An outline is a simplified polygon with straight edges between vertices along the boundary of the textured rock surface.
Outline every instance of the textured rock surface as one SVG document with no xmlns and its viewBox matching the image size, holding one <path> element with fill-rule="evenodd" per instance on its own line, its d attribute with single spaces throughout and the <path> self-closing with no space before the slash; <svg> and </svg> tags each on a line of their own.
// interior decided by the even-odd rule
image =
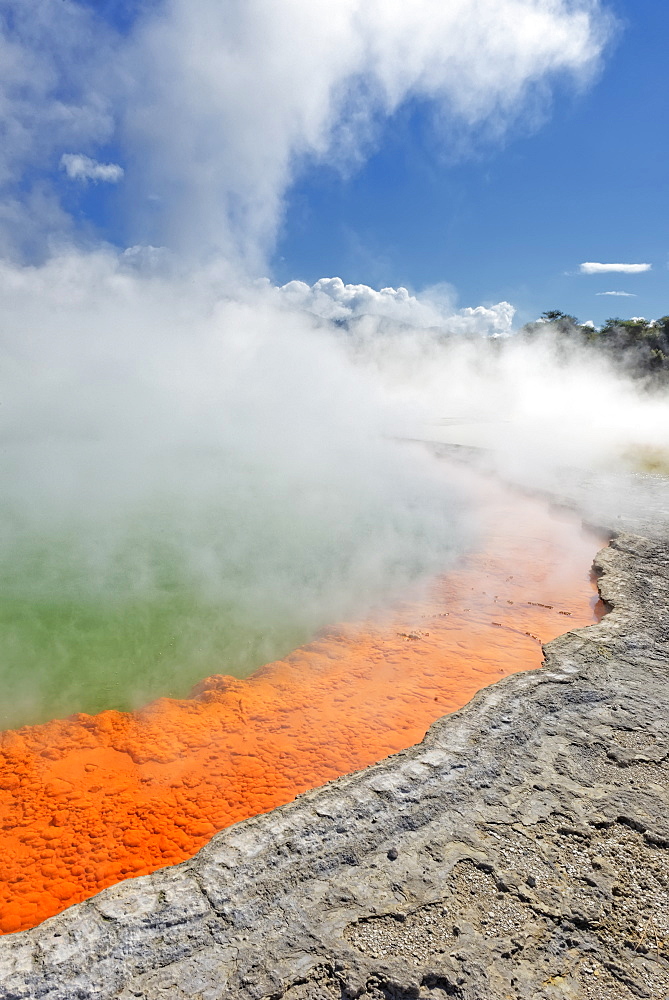
<svg viewBox="0 0 669 1000">
<path fill-rule="evenodd" d="M 0 939 L 0 997 L 59 1000 L 120 998 L 216 1000 L 229 997 L 304 1000 L 459 997 L 463 1000 L 669 997 L 669 542 L 624 534 L 599 555 L 602 596 L 614 609 L 599 625 L 561 637 L 547 646 L 544 669 L 511 677 L 479 693 L 465 709 L 434 724 L 421 745 L 303 796 L 293 804 L 225 830 L 188 863 L 116 886 L 27 932 Z"/>
</svg>

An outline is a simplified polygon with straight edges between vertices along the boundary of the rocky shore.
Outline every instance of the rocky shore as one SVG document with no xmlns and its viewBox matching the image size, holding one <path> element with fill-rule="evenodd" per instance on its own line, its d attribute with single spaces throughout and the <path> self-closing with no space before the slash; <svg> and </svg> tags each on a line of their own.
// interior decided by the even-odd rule
<svg viewBox="0 0 669 1000">
<path fill-rule="evenodd" d="M 0 999 L 103 1000 L 219 1000 L 223 998 L 309 1000 L 458 997 L 465 1000 L 669 998 L 669 533 L 664 531 L 620 535 L 596 557 L 602 598 L 612 610 L 598 625 L 562 636 L 545 647 L 546 665 L 541 670 L 512 676 L 480 692 L 464 710 L 435 722 L 420 745 L 300 797 L 294 803 L 224 830 L 189 862 L 113 887 L 29 931 L 0 939 Z"/>
</svg>

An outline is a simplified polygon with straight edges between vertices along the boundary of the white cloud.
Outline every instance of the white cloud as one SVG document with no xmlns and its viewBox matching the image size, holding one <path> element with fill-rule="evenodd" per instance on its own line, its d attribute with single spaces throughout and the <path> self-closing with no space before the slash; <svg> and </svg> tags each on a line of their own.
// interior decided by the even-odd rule
<svg viewBox="0 0 669 1000">
<path fill-rule="evenodd" d="M 580 272 L 584 274 L 623 273 L 632 274 L 646 272 L 651 270 L 653 264 L 647 263 L 611 263 L 585 262 L 580 265 Z"/>
<path fill-rule="evenodd" d="M 120 165 L 112 163 L 102 163 L 83 154 L 66 153 L 61 156 L 60 164 L 70 179 L 85 181 L 90 180 L 111 183 L 117 183 L 124 177 L 124 170 Z"/>
<path fill-rule="evenodd" d="M 452 290 L 440 286 L 415 296 L 403 287 L 386 287 L 378 291 L 364 284 L 345 284 L 340 277 L 320 279 L 311 286 L 301 281 L 292 281 L 277 290 L 282 302 L 292 308 L 306 311 L 323 319 L 353 325 L 371 321 L 376 332 L 380 329 L 399 331 L 408 328 L 425 331 L 493 336 L 510 334 L 515 310 L 509 302 L 503 302 L 490 306 L 467 307 L 459 310 L 454 307 Z"/>
<path fill-rule="evenodd" d="M 596 295 L 601 296 L 627 297 L 637 297 L 635 293 L 632 293 L 624 291 L 606 291 L 604 292 L 597 292 Z"/>
<path fill-rule="evenodd" d="M 4 137 L 0 160 L 0 178 L 20 192 L 17 180 L 24 165 L 55 165 L 65 149 L 95 149 L 115 131 L 132 174 L 129 242 L 160 242 L 196 255 L 222 252 L 261 267 L 281 219 L 285 193 L 308 158 L 350 163 L 366 154 L 380 121 L 409 99 L 429 101 L 449 128 L 500 134 L 526 111 L 545 104 L 553 81 L 586 81 L 596 69 L 613 25 L 599 0 L 419 0 L 329 0 L 326 12 L 311 0 L 288 0 L 278 5 L 259 0 L 221 4 L 219 0 L 156 0 L 125 36 L 116 36 L 92 8 L 70 0 L 48 5 L 40 0 L 5 0 L 13 14 L 0 25 L 0 121 Z"/>
</svg>

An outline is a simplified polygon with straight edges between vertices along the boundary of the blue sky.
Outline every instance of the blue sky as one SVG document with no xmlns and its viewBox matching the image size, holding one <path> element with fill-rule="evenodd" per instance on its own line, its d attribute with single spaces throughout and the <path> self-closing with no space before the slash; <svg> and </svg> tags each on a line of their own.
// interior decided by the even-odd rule
<svg viewBox="0 0 669 1000">
<path fill-rule="evenodd" d="M 669 31 L 669 6 L 658 0 L 611 3 L 620 21 L 619 34 L 608 52 L 601 77 L 582 93 L 557 93 L 545 123 L 531 134 L 511 134 L 502 144 L 482 146 L 475 157 L 448 163 L 448 138 L 436 139 L 420 108 L 398 114 L 385 128 L 379 149 L 363 168 L 345 179 L 331 169 L 312 169 L 294 186 L 273 269 L 281 280 L 296 276 L 310 283 L 324 274 L 336 274 L 351 282 L 419 288 L 442 281 L 455 285 L 461 305 L 508 300 L 517 306 L 519 321 L 536 317 L 545 309 L 558 308 L 599 324 L 607 317 L 641 315 L 651 318 L 669 313 L 667 218 L 669 214 L 669 186 L 667 182 L 669 93 L 663 68 Z M 577 270 L 582 261 L 650 262 L 653 271 L 636 275 L 581 275 Z M 637 297 L 610 297 L 596 294 L 609 291 L 627 291 Z"/>
<path fill-rule="evenodd" d="M 434 0 L 417 0 L 413 6 L 370 0 L 331 0 L 327 20 L 306 0 L 291 0 L 283 8 L 258 0 L 103 0 L 66 0 L 55 6 L 32 0 L 0 0 L 0 30 L 23 49 L 5 73 L 9 141 L 2 162 L 4 243 L 30 262 L 67 239 L 87 245 L 161 244 L 187 256 L 221 255 L 279 283 L 339 276 L 346 282 L 422 290 L 435 285 L 450 285 L 460 307 L 511 301 L 520 323 L 556 307 L 598 324 L 611 315 L 655 317 L 667 313 L 667 97 L 664 68 L 669 8 L 658 0 L 558 0 L 480 0 L 477 23 L 463 6 L 455 13 Z M 63 153 L 123 167 L 114 183 L 65 173 Z M 585 275 L 578 272 L 582 261 L 651 263 L 647 273 Z M 616 15 L 617 28 L 607 41 L 602 12 Z M 528 31 L 507 30 L 512 18 L 525 18 Z"/>
</svg>

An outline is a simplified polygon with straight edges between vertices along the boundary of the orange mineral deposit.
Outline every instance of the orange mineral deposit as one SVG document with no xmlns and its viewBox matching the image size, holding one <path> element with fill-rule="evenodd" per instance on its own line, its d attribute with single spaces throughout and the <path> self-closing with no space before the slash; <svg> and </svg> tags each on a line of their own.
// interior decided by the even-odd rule
<svg viewBox="0 0 669 1000">
<path fill-rule="evenodd" d="M 218 675 L 202 680 L 188 700 L 160 699 L 137 713 L 104 712 L 95 716 L 83 714 L 2 734 L 0 749 L 0 854 L 4 871 L 0 900 L 0 929 L 6 933 L 27 928 L 115 882 L 180 861 L 194 854 L 217 830 L 293 799 L 299 793 L 418 742 L 434 719 L 463 706 L 480 689 L 513 672 L 539 667 L 542 661 L 541 643 L 597 620 L 597 598 L 589 567 L 602 539 L 583 531 L 576 516 L 553 516 L 542 501 L 499 494 L 488 505 L 477 550 L 412 600 L 371 621 L 328 629 L 309 644 L 243 680 Z"/>
</svg>

